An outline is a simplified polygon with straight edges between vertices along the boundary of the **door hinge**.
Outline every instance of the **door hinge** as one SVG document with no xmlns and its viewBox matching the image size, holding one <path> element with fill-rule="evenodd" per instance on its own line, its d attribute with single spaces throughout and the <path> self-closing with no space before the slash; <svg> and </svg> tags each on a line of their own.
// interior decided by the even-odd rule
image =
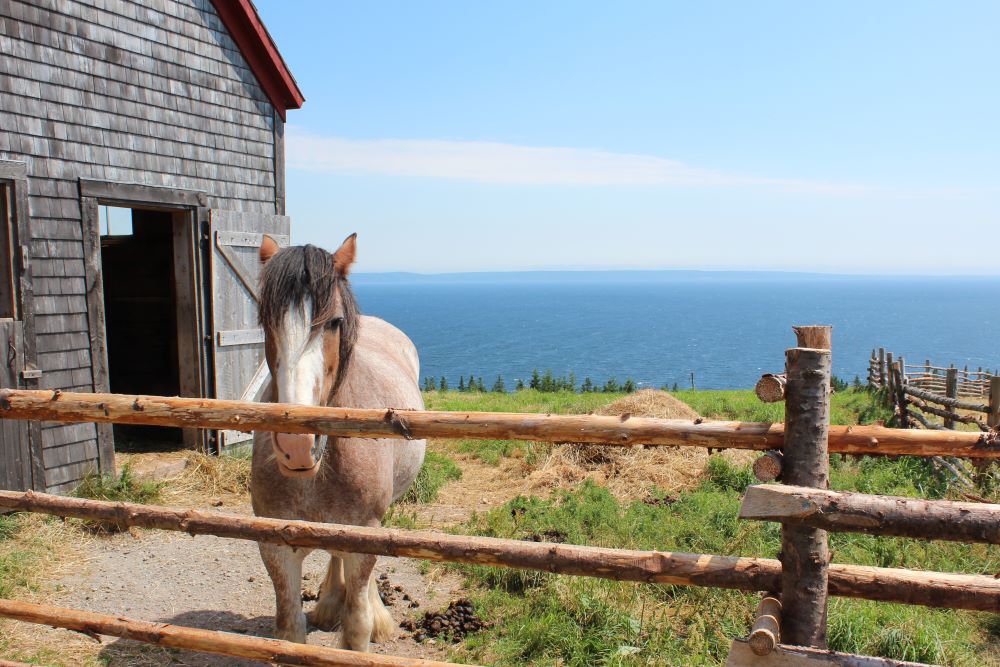
<svg viewBox="0 0 1000 667">
<path fill-rule="evenodd" d="M 20 254 L 20 265 L 22 273 L 28 273 L 30 268 L 30 250 L 28 245 L 22 244 L 19 246 Z"/>
</svg>

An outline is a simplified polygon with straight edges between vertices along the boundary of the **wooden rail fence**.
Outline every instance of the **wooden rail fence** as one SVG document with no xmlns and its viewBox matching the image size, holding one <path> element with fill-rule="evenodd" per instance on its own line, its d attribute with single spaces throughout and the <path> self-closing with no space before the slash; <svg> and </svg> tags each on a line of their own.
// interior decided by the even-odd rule
<svg viewBox="0 0 1000 667">
<path fill-rule="evenodd" d="M 748 491 L 741 512 L 742 519 L 781 521 L 783 534 L 780 560 L 657 551 L 637 551 L 454 535 L 434 532 L 364 527 L 234 516 L 216 513 L 0 491 L 0 508 L 106 521 L 119 524 L 317 548 L 524 569 L 653 584 L 694 585 L 765 592 L 748 640 L 734 640 L 727 663 L 730 667 L 821 665 L 911 665 L 905 662 L 826 652 L 827 595 L 1000 613 L 1000 580 L 992 576 L 927 572 L 830 563 L 827 530 L 845 530 L 998 544 L 998 507 L 837 493 L 828 490 L 829 452 L 994 459 L 1000 457 L 995 431 L 980 433 L 938 430 L 910 431 L 874 426 L 830 427 L 830 327 L 797 327 L 798 347 L 788 350 L 778 393 L 786 402 L 784 425 L 647 419 L 623 417 L 534 415 L 327 408 L 196 399 L 0 389 L 0 418 L 49 421 L 119 423 L 321 434 L 358 437 L 515 439 L 628 446 L 640 444 L 764 450 L 757 473 L 795 485 L 752 486 Z M 435 663 L 395 657 L 364 655 L 316 647 L 0 600 L 0 616 L 188 649 L 301 665 L 430 665 Z"/>
<path fill-rule="evenodd" d="M 872 388 L 884 390 L 885 401 L 893 408 L 895 426 L 905 429 L 922 429 L 926 431 L 945 431 L 957 429 L 960 424 L 973 426 L 995 440 L 997 430 L 1000 426 L 1000 376 L 996 371 L 960 369 L 953 367 L 933 366 L 929 359 L 922 365 L 909 365 L 902 356 L 894 359 L 892 353 L 880 348 L 872 351 L 869 363 L 868 383 Z M 933 464 L 946 479 L 961 487 L 972 488 L 987 466 L 987 461 L 980 459 L 974 463 L 974 470 L 953 456 L 939 455 L 932 458 Z"/>
<path fill-rule="evenodd" d="M 960 369 L 953 367 L 932 366 L 929 359 L 922 365 L 910 365 L 901 356 L 894 359 L 892 353 L 880 348 L 872 351 L 869 363 L 868 384 L 875 389 L 885 389 L 902 428 L 922 428 L 934 430 L 954 429 L 957 424 L 975 425 L 984 433 L 1000 425 L 1000 376 L 996 371 Z M 932 418 L 941 418 L 941 423 Z"/>
</svg>

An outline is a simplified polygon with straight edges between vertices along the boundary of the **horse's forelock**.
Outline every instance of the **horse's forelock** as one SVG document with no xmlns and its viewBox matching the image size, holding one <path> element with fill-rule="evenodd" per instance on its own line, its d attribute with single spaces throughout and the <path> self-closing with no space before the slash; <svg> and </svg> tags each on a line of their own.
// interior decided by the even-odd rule
<svg viewBox="0 0 1000 667">
<path fill-rule="evenodd" d="M 347 279 L 336 274 L 332 255 L 324 250 L 312 245 L 285 247 L 264 263 L 260 278 L 258 312 L 259 322 L 269 336 L 275 336 L 280 329 L 285 315 L 291 308 L 300 305 L 308 297 L 313 304 L 312 325 L 315 331 L 321 331 L 337 314 L 337 298 L 339 294 L 343 318 L 340 323 L 339 371 L 333 388 L 339 387 L 357 339 L 360 314 L 356 301 Z"/>
</svg>

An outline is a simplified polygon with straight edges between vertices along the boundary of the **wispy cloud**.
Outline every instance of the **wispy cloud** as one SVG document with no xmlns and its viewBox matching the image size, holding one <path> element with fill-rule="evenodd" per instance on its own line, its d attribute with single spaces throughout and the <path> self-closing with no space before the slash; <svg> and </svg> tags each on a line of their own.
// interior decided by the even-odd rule
<svg viewBox="0 0 1000 667">
<path fill-rule="evenodd" d="M 300 169 L 374 173 L 462 180 L 484 183 L 530 185 L 717 187 L 764 187 L 796 192 L 836 195 L 860 194 L 868 189 L 862 186 L 795 179 L 748 176 L 703 169 L 657 156 L 563 147 L 535 147 L 493 142 L 401 139 L 361 140 L 319 136 L 290 126 L 286 138 L 288 166 Z"/>
</svg>

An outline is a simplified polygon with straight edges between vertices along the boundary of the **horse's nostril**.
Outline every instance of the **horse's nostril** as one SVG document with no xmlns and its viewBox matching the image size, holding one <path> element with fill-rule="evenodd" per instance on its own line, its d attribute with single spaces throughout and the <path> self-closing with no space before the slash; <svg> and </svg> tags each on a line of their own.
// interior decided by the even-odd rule
<svg viewBox="0 0 1000 667">
<path fill-rule="evenodd" d="M 285 456 L 286 460 L 290 460 L 291 458 L 290 454 L 286 453 L 285 452 Z"/>
</svg>

